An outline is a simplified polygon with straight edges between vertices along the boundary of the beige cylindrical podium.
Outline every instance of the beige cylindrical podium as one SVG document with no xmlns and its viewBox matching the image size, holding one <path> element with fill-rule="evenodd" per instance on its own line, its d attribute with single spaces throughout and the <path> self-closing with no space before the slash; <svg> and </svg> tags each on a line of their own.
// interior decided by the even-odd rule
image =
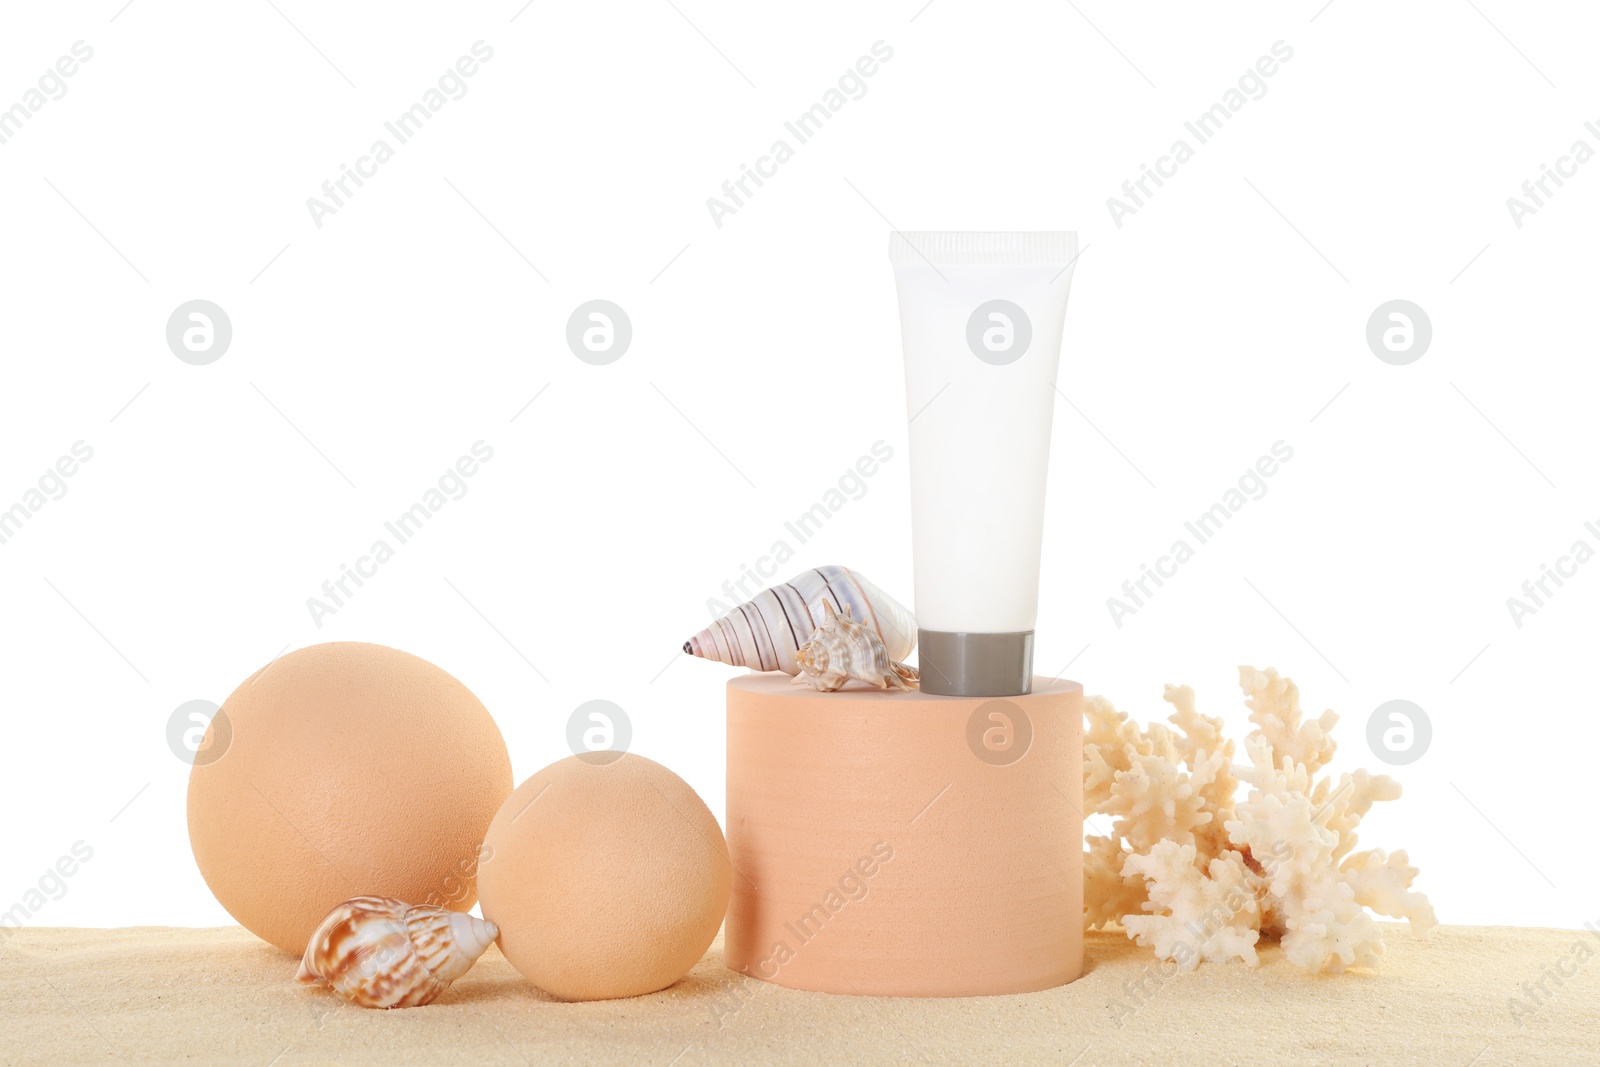
<svg viewBox="0 0 1600 1067">
<path fill-rule="evenodd" d="M 892 996 L 970 996 L 1038 991 L 1073 981 L 1083 970 L 1081 685 L 1037 677 L 1030 695 L 1004 698 L 966 698 L 854 688 L 827 694 L 774 674 L 752 674 L 730 681 L 727 692 L 727 842 L 735 873 L 724 938 L 728 967 L 787 987 L 835 993 Z"/>
</svg>

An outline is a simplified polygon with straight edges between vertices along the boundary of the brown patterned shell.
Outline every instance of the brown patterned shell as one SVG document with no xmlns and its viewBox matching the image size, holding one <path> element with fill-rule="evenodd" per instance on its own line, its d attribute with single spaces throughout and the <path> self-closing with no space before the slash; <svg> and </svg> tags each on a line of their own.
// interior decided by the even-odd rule
<svg viewBox="0 0 1600 1067">
<path fill-rule="evenodd" d="M 799 671 L 792 684 L 809 684 L 819 690 L 827 692 L 837 691 L 850 681 L 860 681 L 882 689 L 910 690 L 916 687 L 919 675 L 916 669 L 893 660 L 876 628 L 853 621 L 849 605 L 840 615 L 824 600 L 824 620 L 795 653 Z"/>
<path fill-rule="evenodd" d="M 499 934 L 496 925 L 466 914 L 432 906 L 412 906 L 387 897 L 356 897 L 335 907 L 314 932 L 303 956 L 297 979 L 306 983 L 326 983 L 340 995 L 358 1006 L 380 1008 L 423 1006 L 433 1001 L 472 966 Z"/>
</svg>

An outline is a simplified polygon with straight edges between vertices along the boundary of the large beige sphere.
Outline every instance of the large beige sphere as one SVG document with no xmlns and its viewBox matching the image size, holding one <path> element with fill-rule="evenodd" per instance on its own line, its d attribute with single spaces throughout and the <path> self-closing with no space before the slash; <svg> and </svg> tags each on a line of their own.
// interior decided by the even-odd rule
<svg viewBox="0 0 1600 1067">
<path fill-rule="evenodd" d="M 559 997 L 574 1001 L 643 995 L 672 985 L 699 961 L 715 937 L 728 906 L 732 872 L 722 831 L 706 805 L 686 782 L 665 767 L 638 755 L 626 754 L 607 763 L 590 756 L 573 756 L 548 766 L 520 785 L 501 807 L 488 831 L 478 883 L 485 918 L 500 926 L 499 946 L 511 963 L 534 984 Z"/>
<path fill-rule="evenodd" d="M 221 904 L 246 928 L 287 952 L 301 954 L 318 924 L 335 905 L 355 895 L 374 895 L 467 911 L 475 901 L 480 848 L 491 820 L 512 787 L 510 759 L 503 739 L 488 711 L 465 686 L 440 668 L 407 653 L 374 644 L 339 642 L 314 646 L 284 655 L 246 680 L 228 699 L 210 726 L 201 752 L 206 755 L 191 768 L 187 821 L 199 871 Z"/>
</svg>

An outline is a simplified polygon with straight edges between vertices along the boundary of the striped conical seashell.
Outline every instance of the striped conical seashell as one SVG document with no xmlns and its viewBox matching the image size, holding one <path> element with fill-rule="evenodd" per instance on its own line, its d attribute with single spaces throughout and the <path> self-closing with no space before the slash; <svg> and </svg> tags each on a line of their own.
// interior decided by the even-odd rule
<svg viewBox="0 0 1600 1067">
<path fill-rule="evenodd" d="M 683 643 L 686 654 L 761 671 L 780 671 L 794 676 L 800 670 L 794 653 L 824 621 L 823 602 L 842 614 L 848 609 L 856 620 L 877 630 L 892 660 L 904 660 L 916 644 L 917 624 L 909 611 L 859 574 L 843 566 L 829 565 L 806 571 L 787 582 L 761 592 Z"/>
<path fill-rule="evenodd" d="M 310 939 L 296 978 L 303 983 L 325 983 L 346 999 L 362 1007 L 389 1008 L 426 1005 L 438 997 L 481 956 L 498 936 L 498 926 L 467 914 L 433 906 L 412 906 L 387 897 L 357 897 L 340 904 L 326 917 Z"/>
<path fill-rule="evenodd" d="M 876 630 L 852 620 L 849 607 L 842 615 L 835 612 L 829 603 L 823 602 L 825 621 L 795 653 L 800 669 L 792 684 L 808 684 L 824 692 L 838 691 L 850 681 L 860 681 L 882 689 L 911 690 L 919 677 L 917 670 L 893 660 Z"/>
</svg>

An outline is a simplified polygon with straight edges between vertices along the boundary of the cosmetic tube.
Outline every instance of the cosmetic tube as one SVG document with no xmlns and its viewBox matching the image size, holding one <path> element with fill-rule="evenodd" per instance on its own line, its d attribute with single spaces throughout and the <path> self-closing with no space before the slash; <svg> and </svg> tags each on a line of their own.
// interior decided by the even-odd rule
<svg viewBox="0 0 1600 1067">
<path fill-rule="evenodd" d="M 1078 240 L 1073 232 L 898 232 L 891 234 L 890 256 L 896 276 L 904 351 L 909 433 L 914 578 L 921 689 L 931 694 L 999 697 L 1026 694 L 1031 690 L 1033 631 L 1036 623 L 1048 458 L 1063 323 Z"/>
</svg>

